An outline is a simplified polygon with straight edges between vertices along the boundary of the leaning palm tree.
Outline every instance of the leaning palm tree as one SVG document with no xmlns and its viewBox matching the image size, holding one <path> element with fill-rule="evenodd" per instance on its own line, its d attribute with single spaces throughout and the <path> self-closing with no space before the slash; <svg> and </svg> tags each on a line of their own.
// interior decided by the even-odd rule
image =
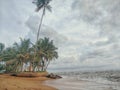
<svg viewBox="0 0 120 90">
<path fill-rule="evenodd" d="M 45 51 L 46 49 L 44 61 L 46 62 L 44 66 L 44 68 L 45 72 L 47 68 L 50 63 L 51 60 L 56 59 L 58 58 L 58 54 L 57 49 L 59 48 L 55 47 L 55 46 L 53 42 L 53 40 L 51 40 L 48 38 L 44 38 L 45 43 L 44 41 L 45 45 Z M 46 46 L 46 44 L 47 44 L 47 45 Z"/>
<path fill-rule="evenodd" d="M 43 17 L 45 14 L 46 9 L 50 11 L 51 13 L 51 6 L 49 4 L 51 0 L 34 0 L 33 3 L 36 4 L 37 7 L 35 11 L 38 12 L 42 9 L 43 9 L 41 18 L 38 30 L 37 35 L 37 42 L 39 38 L 39 35 L 42 23 L 43 19 Z"/>
<path fill-rule="evenodd" d="M 51 60 L 59 58 L 58 57 L 57 49 L 53 43 L 53 40 L 49 40 L 51 39 L 45 37 L 44 39 L 39 39 L 37 43 L 36 42 L 37 50 L 37 55 L 39 59 L 38 58 L 39 63 L 37 64 L 41 66 L 41 70 L 43 71 L 47 71 L 46 70 Z"/>
</svg>

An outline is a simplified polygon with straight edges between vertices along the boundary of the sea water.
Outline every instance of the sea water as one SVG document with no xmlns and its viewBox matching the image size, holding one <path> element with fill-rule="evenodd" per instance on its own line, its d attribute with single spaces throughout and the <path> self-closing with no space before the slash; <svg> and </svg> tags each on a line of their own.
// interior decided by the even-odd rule
<svg viewBox="0 0 120 90">
<path fill-rule="evenodd" d="M 71 72 L 67 73 L 62 73 L 58 74 L 63 76 L 63 78 L 61 79 L 46 81 L 45 83 L 50 86 L 52 86 L 60 90 L 120 90 L 120 81 L 116 80 L 111 80 L 108 78 L 106 78 L 110 76 L 108 75 L 114 75 L 112 74 L 119 76 L 120 74 L 120 73 L 112 72 L 113 73 L 109 72 L 81 72 L 83 73 L 79 72 Z"/>
</svg>

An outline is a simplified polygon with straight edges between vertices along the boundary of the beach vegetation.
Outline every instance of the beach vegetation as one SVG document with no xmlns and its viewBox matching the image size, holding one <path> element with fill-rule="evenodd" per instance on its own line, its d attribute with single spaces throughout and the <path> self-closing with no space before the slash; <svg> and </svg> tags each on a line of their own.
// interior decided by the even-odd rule
<svg viewBox="0 0 120 90">
<path fill-rule="evenodd" d="M 58 48 L 54 45 L 53 40 L 49 40 L 51 39 L 44 37 L 46 38 L 42 38 L 37 41 L 34 45 L 32 45 L 30 39 L 20 39 L 20 42 L 19 43 L 15 42 L 12 46 L 4 48 L 0 54 L 0 59 L 1 57 L 0 64 L 1 65 L 0 68 L 2 70 L 6 70 L 4 71 L 8 73 L 11 72 L 41 72 L 46 71 L 48 66 L 51 63 L 49 62 L 58 58 L 58 54 L 57 50 Z M 34 47 L 38 47 L 36 49 L 36 51 L 34 51 Z"/>
</svg>

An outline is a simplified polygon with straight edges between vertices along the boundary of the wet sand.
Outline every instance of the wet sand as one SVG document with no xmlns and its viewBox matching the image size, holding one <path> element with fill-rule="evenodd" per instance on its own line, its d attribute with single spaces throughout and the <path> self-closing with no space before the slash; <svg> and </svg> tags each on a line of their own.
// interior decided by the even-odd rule
<svg viewBox="0 0 120 90">
<path fill-rule="evenodd" d="M 16 77 L 8 75 L 3 74 L 5 75 L 0 75 L 0 90 L 57 90 L 55 88 L 45 85 L 43 85 L 43 82 L 47 80 L 51 80 L 45 77 L 38 77 L 30 78 L 20 77 Z"/>
<path fill-rule="evenodd" d="M 112 84 L 103 83 L 99 83 L 94 81 L 84 80 L 78 80 L 80 81 L 68 78 L 63 78 L 65 79 L 50 81 L 46 81 L 46 83 L 45 81 L 46 85 L 50 85 L 51 86 L 60 89 L 58 90 L 120 90 L 120 88 L 118 89 L 116 88 L 119 86 L 115 86 L 115 85 L 111 83 Z"/>
</svg>

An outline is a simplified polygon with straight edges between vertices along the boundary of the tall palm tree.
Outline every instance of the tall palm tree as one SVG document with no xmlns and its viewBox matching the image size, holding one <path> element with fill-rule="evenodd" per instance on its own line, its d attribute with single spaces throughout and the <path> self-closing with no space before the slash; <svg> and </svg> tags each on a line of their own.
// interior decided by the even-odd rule
<svg viewBox="0 0 120 90">
<path fill-rule="evenodd" d="M 37 7 L 35 11 L 38 12 L 42 9 L 43 11 L 42 10 L 42 15 L 40 21 L 37 33 L 37 35 L 36 39 L 37 37 L 36 42 L 39 40 L 39 36 L 42 24 L 43 18 L 43 17 L 45 14 L 46 9 L 50 11 L 52 11 L 51 8 L 51 6 L 49 4 L 51 0 L 34 0 L 33 2 Z M 35 61 L 37 53 L 36 49 L 37 49 L 36 45 L 35 44 L 34 51 L 34 61 Z M 33 61 L 33 63 L 34 63 L 34 62 Z"/>
<path fill-rule="evenodd" d="M 37 7 L 35 11 L 38 12 L 42 9 L 43 9 L 42 14 L 40 21 L 40 22 L 37 34 L 37 42 L 39 38 L 39 35 L 42 23 L 43 19 L 43 17 L 45 14 L 46 9 L 50 11 L 51 13 L 52 9 L 51 11 L 51 6 L 49 4 L 51 0 L 34 0 L 33 2 Z"/>
</svg>

